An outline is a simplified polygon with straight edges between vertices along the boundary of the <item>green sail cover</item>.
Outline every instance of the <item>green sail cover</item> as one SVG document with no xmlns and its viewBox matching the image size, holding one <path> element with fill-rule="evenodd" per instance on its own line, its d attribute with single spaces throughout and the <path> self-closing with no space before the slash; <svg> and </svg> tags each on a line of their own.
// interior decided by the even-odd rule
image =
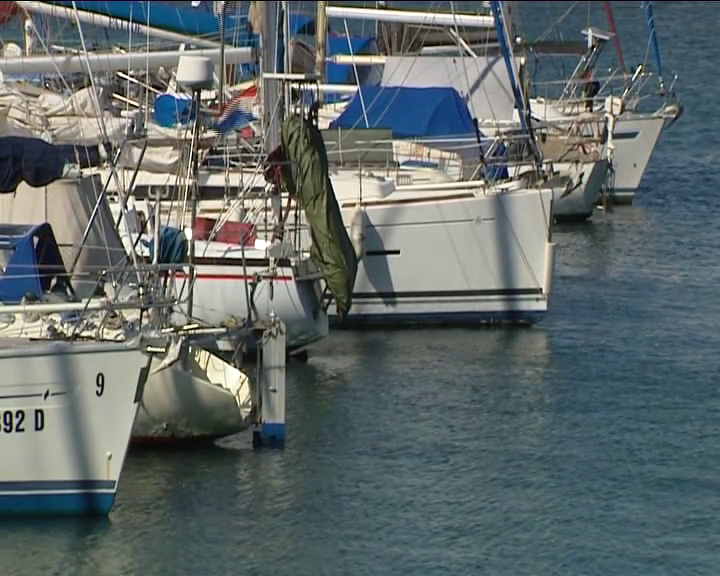
<svg viewBox="0 0 720 576">
<path fill-rule="evenodd" d="M 327 153 L 322 135 L 314 123 L 296 114 L 287 118 L 283 123 L 281 131 L 282 147 L 286 161 L 282 170 L 283 181 L 289 193 L 297 199 L 304 211 L 311 230 L 312 244 L 311 257 L 318 266 L 335 301 L 338 315 L 342 320 L 350 310 L 358 263 L 354 248 L 345 227 L 329 176 Z"/>
</svg>

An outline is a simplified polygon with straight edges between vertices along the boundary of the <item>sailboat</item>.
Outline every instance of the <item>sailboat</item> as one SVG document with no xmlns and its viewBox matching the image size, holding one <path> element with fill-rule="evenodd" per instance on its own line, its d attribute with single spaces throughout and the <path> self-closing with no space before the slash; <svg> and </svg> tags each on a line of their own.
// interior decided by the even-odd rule
<svg viewBox="0 0 720 576">
<path fill-rule="evenodd" d="M 286 323 L 288 348 L 299 350 L 327 334 L 328 321 L 320 282 L 332 264 L 317 255 L 318 240 L 325 232 L 322 228 L 325 217 L 332 219 L 338 208 L 329 202 L 332 192 L 311 204 L 327 216 L 304 215 L 305 229 L 315 240 L 312 254 L 294 239 L 298 231 L 286 223 L 295 222 L 287 205 L 283 210 L 280 195 L 272 192 L 276 186 L 265 178 L 266 170 L 256 158 L 255 167 L 247 171 L 225 170 L 213 173 L 205 169 L 197 170 L 197 185 L 202 192 L 210 180 L 220 183 L 220 188 L 227 193 L 229 181 L 239 193 L 236 197 L 228 196 L 220 211 L 211 217 L 202 201 L 185 204 L 197 207 L 173 209 L 171 201 L 160 202 L 163 222 L 179 225 L 189 217 L 188 232 L 195 244 L 193 263 L 198 269 L 194 308 L 196 316 L 207 322 L 226 325 L 258 312 L 278 315 Z M 264 72 L 263 85 L 265 154 L 280 145 L 280 96 L 282 89 L 278 84 L 277 27 L 263 24 L 262 45 Z M 146 171 L 139 173 L 132 186 L 132 209 L 145 222 L 152 222 L 147 201 L 159 187 L 174 197 L 177 188 L 168 183 L 169 175 L 161 173 L 152 174 Z M 333 298 L 350 305 L 343 279 L 336 283 L 324 278 Z M 142 250 L 137 241 L 138 235 L 150 236 L 141 226 L 124 237 L 125 245 Z M 334 242 L 345 242 L 348 233 L 342 229 L 334 231 L 324 253 L 326 257 Z M 355 257 L 346 251 L 338 256 L 337 265 L 354 279 L 353 265 L 346 266 L 344 259 Z M 262 5 L 264 22 L 278 17 L 267 3 Z M 235 283 L 240 278 L 252 284 L 250 293 L 242 294 Z M 119 202 L 111 203 L 117 210 Z M 302 205 L 306 213 L 309 205 Z"/>
<path fill-rule="evenodd" d="M 334 151 L 341 164 L 334 172 L 333 183 L 347 223 L 361 231 L 353 236 L 362 238 L 362 258 L 348 322 L 362 324 L 421 323 L 536 322 L 547 311 L 552 285 L 555 246 L 551 240 L 553 189 L 528 175 L 520 179 L 496 182 L 486 178 L 463 181 L 414 183 L 415 173 L 398 172 L 395 180 L 379 174 L 372 161 L 376 159 L 378 168 L 392 157 L 392 143 L 375 130 L 372 135 L 356 128 L 345 133 L 341 129 Z M 402 113 L 403 107 L 411 111 L 414 102 L 426 103 L 415 110 L 425 109 L 430 120 L 415 119 L 420 125 L 458 126 L 451 139 L 458 140 L 474 134 L 474 123 L 461 96 L 451 87 L 427 88 L 396 88 L 388 90 L 402 103 L 385 117 L 386 137 L 397 131 L 401 122 L 406 130 L 414 117 Z M 498 29 L 518 106 L 523 106 L 501 18 L 495 18 Z M 338 127 L 358 124 L 349 119 L 338 123 Z M 364 99 L 362 87 L 356 97 L 355 104 Z M 473 151 L 479 161 L 479 145 Z M 353 170 L 346 166 L 354 163 L 359 166 Z"/>
<path fill-rule="evenodd" d="M 2 372 L 2 393 L 0 397 L 0 424 L 3 440 L 0 450 L 0 514 L 107 514 L 112 508 L 129 441 L 153 355 L 162 352 L 165 338 L 130 328 L 123 342 L 60 338 L 34 339 L 35 334 L 11 334 L 15 325 L 24 325 L 27 318 L 48 313 L 72 318 L 75 324 L 84 322 L 89 303 L 81 301 L 59 301 L 49 297 L 70 291 L 69 279 L 49 224 L 24 225 L 0 223 L 0 312 L 2 319 L 0 330 L 0 368 Z M 36 151 L 37 165 L 22 155 L 22 142 L 14 140 L 1 156 L 4 169 L 0 184 L 0 195 L 9 196 L 20 181 L 29 181 L 37 185 L 48 184 L 60 178 L 71 178 L 72 168 L 63 157 L 62 149 L 48 151 L 49 143 Z M 118 309 L 140 309 L 139 304 L 104 302 L 105 314 L 117 314 Z"/>
<path fill-rule="evenodd" d="M 445 149 L 439 150 L 436 142 L 426 144 L 418 131 L 394 131 L 394 159 L 400 166 L 404 177 L 420 181 L 428 177 L 440 182 L 467 180 L 478 170 L 478 161 L 472 166 L 472 158 L 463 158 L 463 153 L 477 146 L 479 138 L 485 151 L 499 139 L 505 141 L 503 149 L 512 149 L 518 139 L 514 97 L 503 59 L 495 54 L 483 55 L 463 43 L 442 47 L 415 46 L 452 29 L 436 26 L 420 33 L 413 43 L 415 53 L 385 56 L 374 53 L 372 37 L 329 36 L 327 46 L 335 51 L 326 55 L 329 84 L 323 86 L 328 103 L 319 111 L 322 126 L 367 127 L 370 121 L 376 129 L 390 123 L 401 107 L 393 98 L 396 88 L 427 88 L 452 87 L 465 99 L 478 126 L 463 142 L 455 135 L 445 134 Z M 585 220 L 592 215 L 608 173 L 609 163 L 601 155 L 569 158 L 575 146 L 545 161 L 545 169 L 554 176 L 550 186 L 556 190 L 553 213 L 556 220 Z M 328 7 L 318 11 L 317 24 L 328 13 L 338 16 L 367 18 L 373 16 L 382 21 L 392 21 L 391 27 L 407 22 L 426 25 L 452 20 L 453 14 L 416 13 L 400 10 L 348 9 L 344 7 Z M 463 31 L 463 36 L 481 36 L 484 42 L 494 31 L 483 29 L 493 25 L 494 17 L 461 14 L 454 16 L 467 19 L 472 26 L 485 27 L 478 32 L 471 28 Z M 535 168 L 522 156 L 504 158 L 510 177 Z M 356 109 L 349 125 L 346 118 L 337 120 L 352 100 L 337 98 L 339 94 L 357 95 L 356 83 L 365 92 L 352 101 Z M 295 39 L 295 52 L 301 54 L 312 51 L 300 40 Z M 296 58 L 297 72 L 306 68 L 308 59 Z M 318 62 L 323 47 L 318 33 Z M 516 58 L 521 69 L 524 58 Z M 384 32 L 394 38 L 391 30 Z"/>
<path fill-rule="evenodd" d="M 271 240 L 258 237 L 254 222 L 238 222 L 237 211 L 233 209 L 212 222 L 198 213 L 198 219 L 185 225 L 194 245 L 193 262 L 196 271 L 193 310 L 194 320 L 205 326 L 237 327 L 253 314 L 274 314 L 286 324 L 288 350 L 299 351 L 328 334 L 328 321 L 322 306 L 320 280 L 315 266 L 288 242 L 271 252 Z M 179 132 L 151 124 L 142 126 L 147 132 L 147 145 L 137 141 L 124 144 L 126 128 L 131 118 L 109 118 L 107 111 L 100 117 L 107 128 L 105 133 L 97 130 L 98 117 L 67 116 L 69 105 L 62 106 L 61 117 L 55 118 L 51 106 L 28 106 L 32 111 L 31 118 L 41 117 L 43 121 L 27 126 L 33 136 L 40 136 L 39 124 L 50 124 L 54 141 L 91 144 L 90 139 L 107 137 L 111 144 L 122 148 L 121 161 L 128 168 L 116 170 L 117 178 L 109 172 L 101 174 L 106 180 L 112 214 L 119 222 L 124 208 L 121 199 L 131 179 L 139 196 L 150 187 L 154 202 L 158 188 L 177 196 L 194 185 L 190 178 L 170 179 L 167 173 L 156 174 L 133 176 L 138 165 L 167 164 L 167 144 L 192 149 L 192 143 L 177 138 Z M 195 11 L 156 6 L 148 10 L 145 2 L 98 3 L 94 2 L 23 2 L 20 7 L 29 12 L 119 28 L 131 26 L 134 32 L 138 16 L 142 15 L 138 30 L 159 38 L 202 45 L 202 49 L 183 52 L 190 56 L 206 57 L 214 62 L 228 65 L 243 64 L 256 57 L 254 47 L 225 47 L 212 35 L 220 33 L 218 20 L 213 16 Z M 11 72 L 31 67 L 34 72 L 54 73 L 58 70 L 84 70 L 88 63 L 102 72 L 130 71 L 133 66 L 152 67 L 177 65 L 181 51 L 147 53 L 27 56 L 3 59 L 0 71 Z M 139 235 L 146 241 L 155 237 L 155 219 L 151 206 L 140 214 L 134 208 L 130 197 L 130 227 L 121 222 L 121 238 L 126 249 L 147 258 L 148 250 L 138 240 Z M 103 103 L 110 95 L 106 89 L 100 95 L 89 89 L 86 94 L 73 94 L 73 110 L 81 102 Z M 224 30 L 229 36 L 247 24 L 246 20 L 235 22 L 231 17 Z M 217 339 L 220 348 L 233 347 L 232 343 Z M 16 92 L 11 95 L 14 104 L 20 98 Z M 186 283 L 188 278 L 179 276 L 179 283 Z M 159 220 L 163 226 L 170 222 L 164 218 Z M 132 227 L 142 219 L 143 227 Z M 214 139 L 218 134 L 211 131 L 209 136 Z M 267 49 L 273 48 L 266 42 L 263 46 Z M 17 124 L 22 118 L 12 117 Z"/>
<path fill-rule="evenodd" d="M 651 2 L 640 3 L 646 15 L 655 60 L 662 103 L 655 111 L 639 112 L 634 105 L 642 98 L 640 93 L 650 78 L 642 64 L 630 73 L 626 71 L 610 2 L 604 2 L 611 32 L 592 27 L 582 30 L 587 46 L 559 98 L 537 97 L 530 99 L 534 120 L 548 130 L 548 137 L 544 145 L 549 149 L 557 146 L 558 137 L 567 139 L 568 128 L 577 127 L 570 137 L 578 140 L 599 139 L 605 124 L 597 118 L 603 112 L 602 98 L 597 98 L 589 102 L 579 95 L 592 72 L 605 45 L 612 39 L 615 43 L 620 68 L 618 76 L 625 82 L 620 89 L 624 109 L 618 117 L 614 130 L 615 150 L 609 185 L 613 201 L 618 204 L 632 203 L 655 147 L 663 131 L 675 122 L 683 114 L 683 107 L 674 90 L 676 76 L 670 86 L 666 86 L 663 77 L 663 70 Z M 614 79 L 612 75 L 604 80 L 608 84 Z"/>
<path fill-rule="evenodd" d="M 145 330 L 154 317 L 143 313 L 146 307 L 171 310 L 187 299 L 188 283 L 179 281 L 177 292 L 173 288 L 173 278 L 186 267 L 184 263 L 135 267 L 130 264 L 101 191 L 100 177 L 63 165 L 61 153 L 67 149 L 33 139 L 0 137 L 0 156 L 9 173 L 31 178 L 18 184 L 12 193 L 0 194 L 0 222 L 7 222 L 0 251 L 4 257 L 0 282 L 0 338 L 5 340 L 38 339 L 51 340 L 86 339 L 120 343 L 130 341 L 138 330 Z M 197 330 L 177 334 L 149 364 L 136 418 L 131 423 L 133 442 L 174 442 L 225 437 L 246 429 L 252 424 L 254 387 L 247 375 L 202 347 Z M 173 299 L 154 303 L 146 281 L 135 278 L 163 276 Z M 71 157 L 87 155 L 80 147 L 72 147 Z M 0 184 L 8 191 L 16 185 L 6 178 Z M 54 175 L 51 168 L 61 160 Z"/>
</svg>

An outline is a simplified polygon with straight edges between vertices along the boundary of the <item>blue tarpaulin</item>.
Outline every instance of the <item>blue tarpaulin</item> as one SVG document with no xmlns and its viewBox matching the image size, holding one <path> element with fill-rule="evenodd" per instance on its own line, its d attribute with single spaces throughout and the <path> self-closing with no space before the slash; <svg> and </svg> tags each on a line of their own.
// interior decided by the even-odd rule
<svg viewBox="0 0 720 576">
<path fill-rule="evenodd" d="M 375 128 L 392 130 L 393 137 L 398 139 L 416 138 L 476 137 L 476 132 L 474 122 L 463 99 L 455 89 L 450 87 L 426 88 L 374 86 L 362 86 L 339 117 L 330 124 L 330 128 Z"/>
<path fill-rule="evenodd" d="M 175 94 L 165 93 L 156 97 L 154 105 L 154 119 L 157 124 L 163 127 L 174 127 L 178 124 L 186 125 L 191 121 L 195 119 L 196 112 L 193 100 L 190 96 L 182 94 Z"/>
<path fill-rule="evenodd" d="M 177 228 L 167 226 L 161 229 L 159 236 L 159 245 L 158 264 L 179 264 L 184 262 L 188 254 L 188 241 L 183 231 Z M 142 244 L 149 249 L 149 257 L 153 260 L 154 254 L 154 246 L 155 238 L 148 240 L 141 240 Z"/>
<path fill-rule="evenodd" d="M 337 55 L 359 55 L 376 53 L 374 37 L 356 37 L 338 36 L 330 34 L 327 38 L 326 50 L 329 57 Z M 329 84 L 357 84 L 353 65 L 345 64 L 336 64 L 328 62 L 326 69 L 326 82 Z M 367 66 L 357 66 L 359 72 L 363 71 Z M 362 85 L 362 76 L 359 81 Z"/>
</svg>

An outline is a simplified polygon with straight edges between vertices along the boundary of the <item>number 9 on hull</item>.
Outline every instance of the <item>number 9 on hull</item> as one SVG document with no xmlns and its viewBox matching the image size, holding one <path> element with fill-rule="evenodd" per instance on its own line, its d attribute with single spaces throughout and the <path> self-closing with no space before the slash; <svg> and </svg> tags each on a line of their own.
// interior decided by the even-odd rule
<svg viewBox="0 0 720 576">
<path fill-rule="evenodd" d="M 91 514 L 108 515 L 113 505 L 150 359 L 141 349 L 138 341 L 122 343 L 100 342 L 43 342 L 8 339 L 0 342 L 0 514 Z"/>
</svg>

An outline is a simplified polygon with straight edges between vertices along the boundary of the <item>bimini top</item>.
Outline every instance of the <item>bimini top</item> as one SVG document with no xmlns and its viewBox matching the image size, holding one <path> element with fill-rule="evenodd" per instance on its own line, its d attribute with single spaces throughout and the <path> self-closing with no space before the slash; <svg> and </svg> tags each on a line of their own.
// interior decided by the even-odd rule
<svg viewBox="0 0 720 576">
<path fill-rule="evenodd" d="M 5 304 L 19 304 L 24 296 L 44 301 L 44 296 L 52 287 L 53 278 L 63 285 L 68 285 L 68 277 L 52 228 L 48 222 L 36 225 L 0 224 L 0 301 Z"/>
<path fill-rule="evenodd" d="M 458 92 L 452 87 L 432 87 L 428 88 L 373 86 L 361 86 L 342 114 L 330 124 L 330 128 L 354 129 L 373 128 L 391 129 L 395 139 L 442 139 L 462 137 L 477 137 L 475 124 L 465 102 Z"/>
</svg>

